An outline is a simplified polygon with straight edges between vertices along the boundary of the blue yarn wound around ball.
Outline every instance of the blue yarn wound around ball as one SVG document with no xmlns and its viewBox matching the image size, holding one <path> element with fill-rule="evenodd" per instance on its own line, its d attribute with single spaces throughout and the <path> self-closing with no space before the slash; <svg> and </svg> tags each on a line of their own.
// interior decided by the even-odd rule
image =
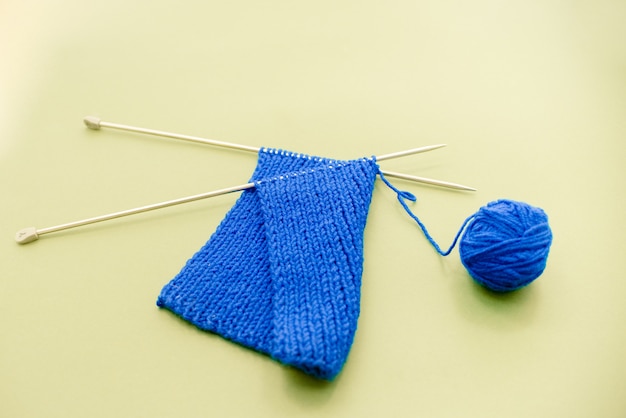
<svg viewBox="0 0 626 418">
<path fill-rule="evenodd" d="M 480 208 L 470 219 L 459 244 L 461 261 L 472 277 L 479 283 L 492 290 L 499 292 L 513 291 L 528 285 L 544 272 L 552 240 L 552 234 L 546 213 L 541 209 L 522 202 L 502 199 L 490 203 Z"/>
<path fill-rule="evenodd" d="M 509 292 L 526 286 L 542 274 L 545 269 L 552 242 L 552 234 L 546 213 L 541 209 L 523 202 L 503 199 L 488 203 L 464 221 L 448 249 L 444 252 L 428 232 L 426 227 L 407 205 L 406 200 L 414 202 L 416 198 L 410 193 L 398 189 L 389 182 L 382 173 L 379 173 L 381 180 L 395 192 L 402 207 L 419 226 L 426 237 L 436 251 L 443 256 L 449 255 L 456 245 L 457 241 L 461 238 L 459 251 L 461 256 L 461 261 L 474 280 L 480 284 L 496 292 Z"/>
</svg>

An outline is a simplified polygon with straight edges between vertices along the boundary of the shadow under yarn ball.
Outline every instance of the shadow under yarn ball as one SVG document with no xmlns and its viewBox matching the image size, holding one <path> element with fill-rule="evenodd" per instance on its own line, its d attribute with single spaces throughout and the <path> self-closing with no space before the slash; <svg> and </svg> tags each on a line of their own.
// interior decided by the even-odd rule
<svg viewBox="0 0 626 418">
<path fill-rule="evenodd" d="M 552 240 L 552 234 L 546 213 L 541 209 L 522 202 L 503 199 L 491 202 L 479 209 L 472 217 L 459 243 L 461 261 L 474 280 L 480 284 L 496 292 L 506 292 L 516 290 L 529 284 L 542 274 L 546 266 L 548 255 Z"/>
</svg>

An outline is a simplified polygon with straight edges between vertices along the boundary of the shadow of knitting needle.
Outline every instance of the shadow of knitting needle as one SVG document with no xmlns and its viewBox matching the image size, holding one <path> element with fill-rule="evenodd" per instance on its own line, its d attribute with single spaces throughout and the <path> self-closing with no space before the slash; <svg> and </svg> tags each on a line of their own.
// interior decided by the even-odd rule
<svg viewBox="0 0 626 418">
<path fill-rule="evenodd" d="M 157 130 L 127 125 L 103 121 L 99 118 L 92 116 L 88 116 L 83 119 L 85 124 L 89 129 L 96 130 L 103 128 L 108 128 L 180 140 L 222 147 L 232 149 L 241 150 L 253 153 L 258 153 L 262 148 L 251 146 L 227 142 L 187 135 Z M 380 171 L 386 176 L 398 178 L 416 182 L 459 190 L 470 191 L 474 191 L 477 189 L 455 183 L 448 182 L 383 170 Z M 394 153 L 387 154 L 376 157 L 377 162 L 430 151 L 447 146 L 444 144 L 438 144 L 410 149 Z"/>
</svg>

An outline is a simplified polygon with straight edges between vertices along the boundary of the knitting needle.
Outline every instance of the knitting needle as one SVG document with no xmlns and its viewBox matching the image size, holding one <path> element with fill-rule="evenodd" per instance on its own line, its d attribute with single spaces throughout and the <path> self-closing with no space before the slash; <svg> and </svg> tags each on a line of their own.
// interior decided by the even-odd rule
<svg viewBox="0 0 626 418">
<path fill-rule="evenodd" d="M 101 127 L 109 128 L 145 134 L 170 138 L 205 144 L 213 145 L 228 148 L 242 150 L 250 152 L 257 152 L 261 149 L 255 147 L 209 139 L 157 130 L 150 129 L 126 125 L 103 121 L 95 116 L 88 116 L 83 119 L 85 124 L 89 129 L 96 130 L 100 130 Z"/>
<path fill-rule="evenodd" d="M 226 142 L 198 137 L 139 127 L 103 121 L 99 118 L 92 116 L 88 116 L 84 118 L 85 125 L 90 129 L 95 130 L 99 130 L 103 127 L 150 135 L 182 140 L 240 150 L 258 153 L 262 148 L 245 145 Z M 381 170 L 385 176 L 400 178 L 406 180 L 459 190 L 470 191 L 476 191 L 474 188 L 454 183 L 398 173 Z M 401 151 L 376 157 L 376 161 L 382 161 L 414 154 L 426 152 L 440 148 L 445 147 L 445 144 L 438 144 Z"/>
<path fill-rule="evenodd" d="M 89 129 L 98 130 L 103 127 L 108 128 L 169 138 L 223 147 L 257 153 L 261 150 L 261 148 L 252 146 L 227 142 L 187 135 L 145 128 L 103 121 L 96 117 L 92 116 L 88 116 L 83 119 L 85 124 Z M 395 153 L 377 157 L 377 161 L 380 161 L 433 150 L 447 146 L 444 144 L 438 144 L 424 147 L 411 149 Z"/>
<path fill-rule="evenodd" d="M 41 235 L 47 234 L 82 226 L 155 210 L 181 204 L 192 202 L 233 192 L 246 190 L 254 187 L 254 183 L 247 183 L 241 185 L 149 205 L 67 223 L 40 229 L 33 227 L 24 228 L 15 234 L 15 241 L 20 244 L 26 244 L 38 240 Z M 84 122 L 89 128 L 97 130 L 103 126 L 168 137 L 178 139 L 183 139 L 231 148 L 249 151 L 259 152 L 260 148 L 182 135 L 104 122 L 92 117 L 87 117 Z M 462 190 L 476 190 L 463 185 L 393 172 L 384 171 L 383 174 L 388 176 Z M 445 145 L 434 145 L 382 155 L 375 158 L 380 161 L 440 148 Z"/>
<path fill-rule="evenodd" d="M 40 229 L 33 227 L 24 228 L 16 233 L 15 238 L 16 242 L 20 244 L 26 244 L 37 240 L 42 235 L 100 222 L 106 221 L 163 208 L 227 194 L 232 192 L 241 191 L 255 187 L 253 182 L 200 194 L 190 196 L 144 206 L 85 219 Z M 434 180 L 405 175 L 400 173 L 390 172 L 385 174 L 410 180 L 418 179 L 423 182 L 440 186 L 444 185 L 447 187 L 457 188 L 465 190 L 470 189 L 465 186 Z M 378 159 L 387 159 L 396 156 L 401 153 L 382 155 Z"/>
<path fill-rule="evenodd" d="M 256 186 L 252 182 L 244 184 L 190 196 L 121 211 L 67 223 L 40 229 L 33 227 L 24 228 L 15 234 L 15 239 L 18 244 L 26 244 L 38 240 L 41 235 L 47 234 L 69 229 L 137 214 L 195 201 L 253 188 Z M 392 173 L 398 175 L 401 179 L 405 176 L 399 173 Z M 452 184 L 448 186 L 455 187 L 459 185 Z M 437 185 L 442 182 L 437 181 Z"/>
<path fill-rule="evenodd" d="M 240 185 L 204 193 L 140 207 L 121 211 L 67 223 L 40 229 L 33 227 L 24 228 L 16 233 L 15 238 L 16 242 L 20 244 L 26 244 L 37 240 L 42 235 L 100 222 L 106 221 L 127 216 L 146 212 L 154 210 L 191 202 L 222 195 L 255 187 L 254 182 Z"/>
<path fill-rule="evenodd" d="M 24 228 L 15 234 L 15 239 L 18 244 L 26 244 L 38 240 L 41 235 L 47 234 L 69 229 L 137 214 L 204 199 L 253 188 L 256 186 L 251 182 L 244 184 L 235 186 L 167 201 L 148 205 L 81 220 L 40 229 L 33 227 Z M 401 179 L 406 177 L 399 173 L 392 173 L 398 175 Z M 459 185 L 450 184 L 451 188 Z M 436 186 L 441 184 L 438 180 Z"/>
<path fill-rule="evenodd" d="M 476 191 L 476 189 L 471 187 L 455 183 L 440 180 L 436 180 L 428 178 L 417 176 L 409 175 L 401 173 L 389 171 L 385 171 L 381 170 L 385 176 L 389 177 L 393 177 L 406 180 L 447 188 L 465 191 Z"/>
</svg>

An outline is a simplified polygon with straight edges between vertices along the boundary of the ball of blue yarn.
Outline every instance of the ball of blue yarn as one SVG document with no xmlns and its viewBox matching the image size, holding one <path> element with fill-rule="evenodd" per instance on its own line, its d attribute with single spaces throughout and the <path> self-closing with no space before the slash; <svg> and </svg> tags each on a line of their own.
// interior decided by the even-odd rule
<svg viewBox="0 0 626 418">
<path fill-rule="evenodd" d="M 552 234 L 546 213 L 541 209 L 522 202 L 502 199 L 492 202 L 481 208 L 471 219 L 460 241 L 460 256 L 463 264 L 475 281 L 496 292 L 508 292 L 524 287 L 541 275 L 545 268 L 552 239 Z"/>
</svg>

